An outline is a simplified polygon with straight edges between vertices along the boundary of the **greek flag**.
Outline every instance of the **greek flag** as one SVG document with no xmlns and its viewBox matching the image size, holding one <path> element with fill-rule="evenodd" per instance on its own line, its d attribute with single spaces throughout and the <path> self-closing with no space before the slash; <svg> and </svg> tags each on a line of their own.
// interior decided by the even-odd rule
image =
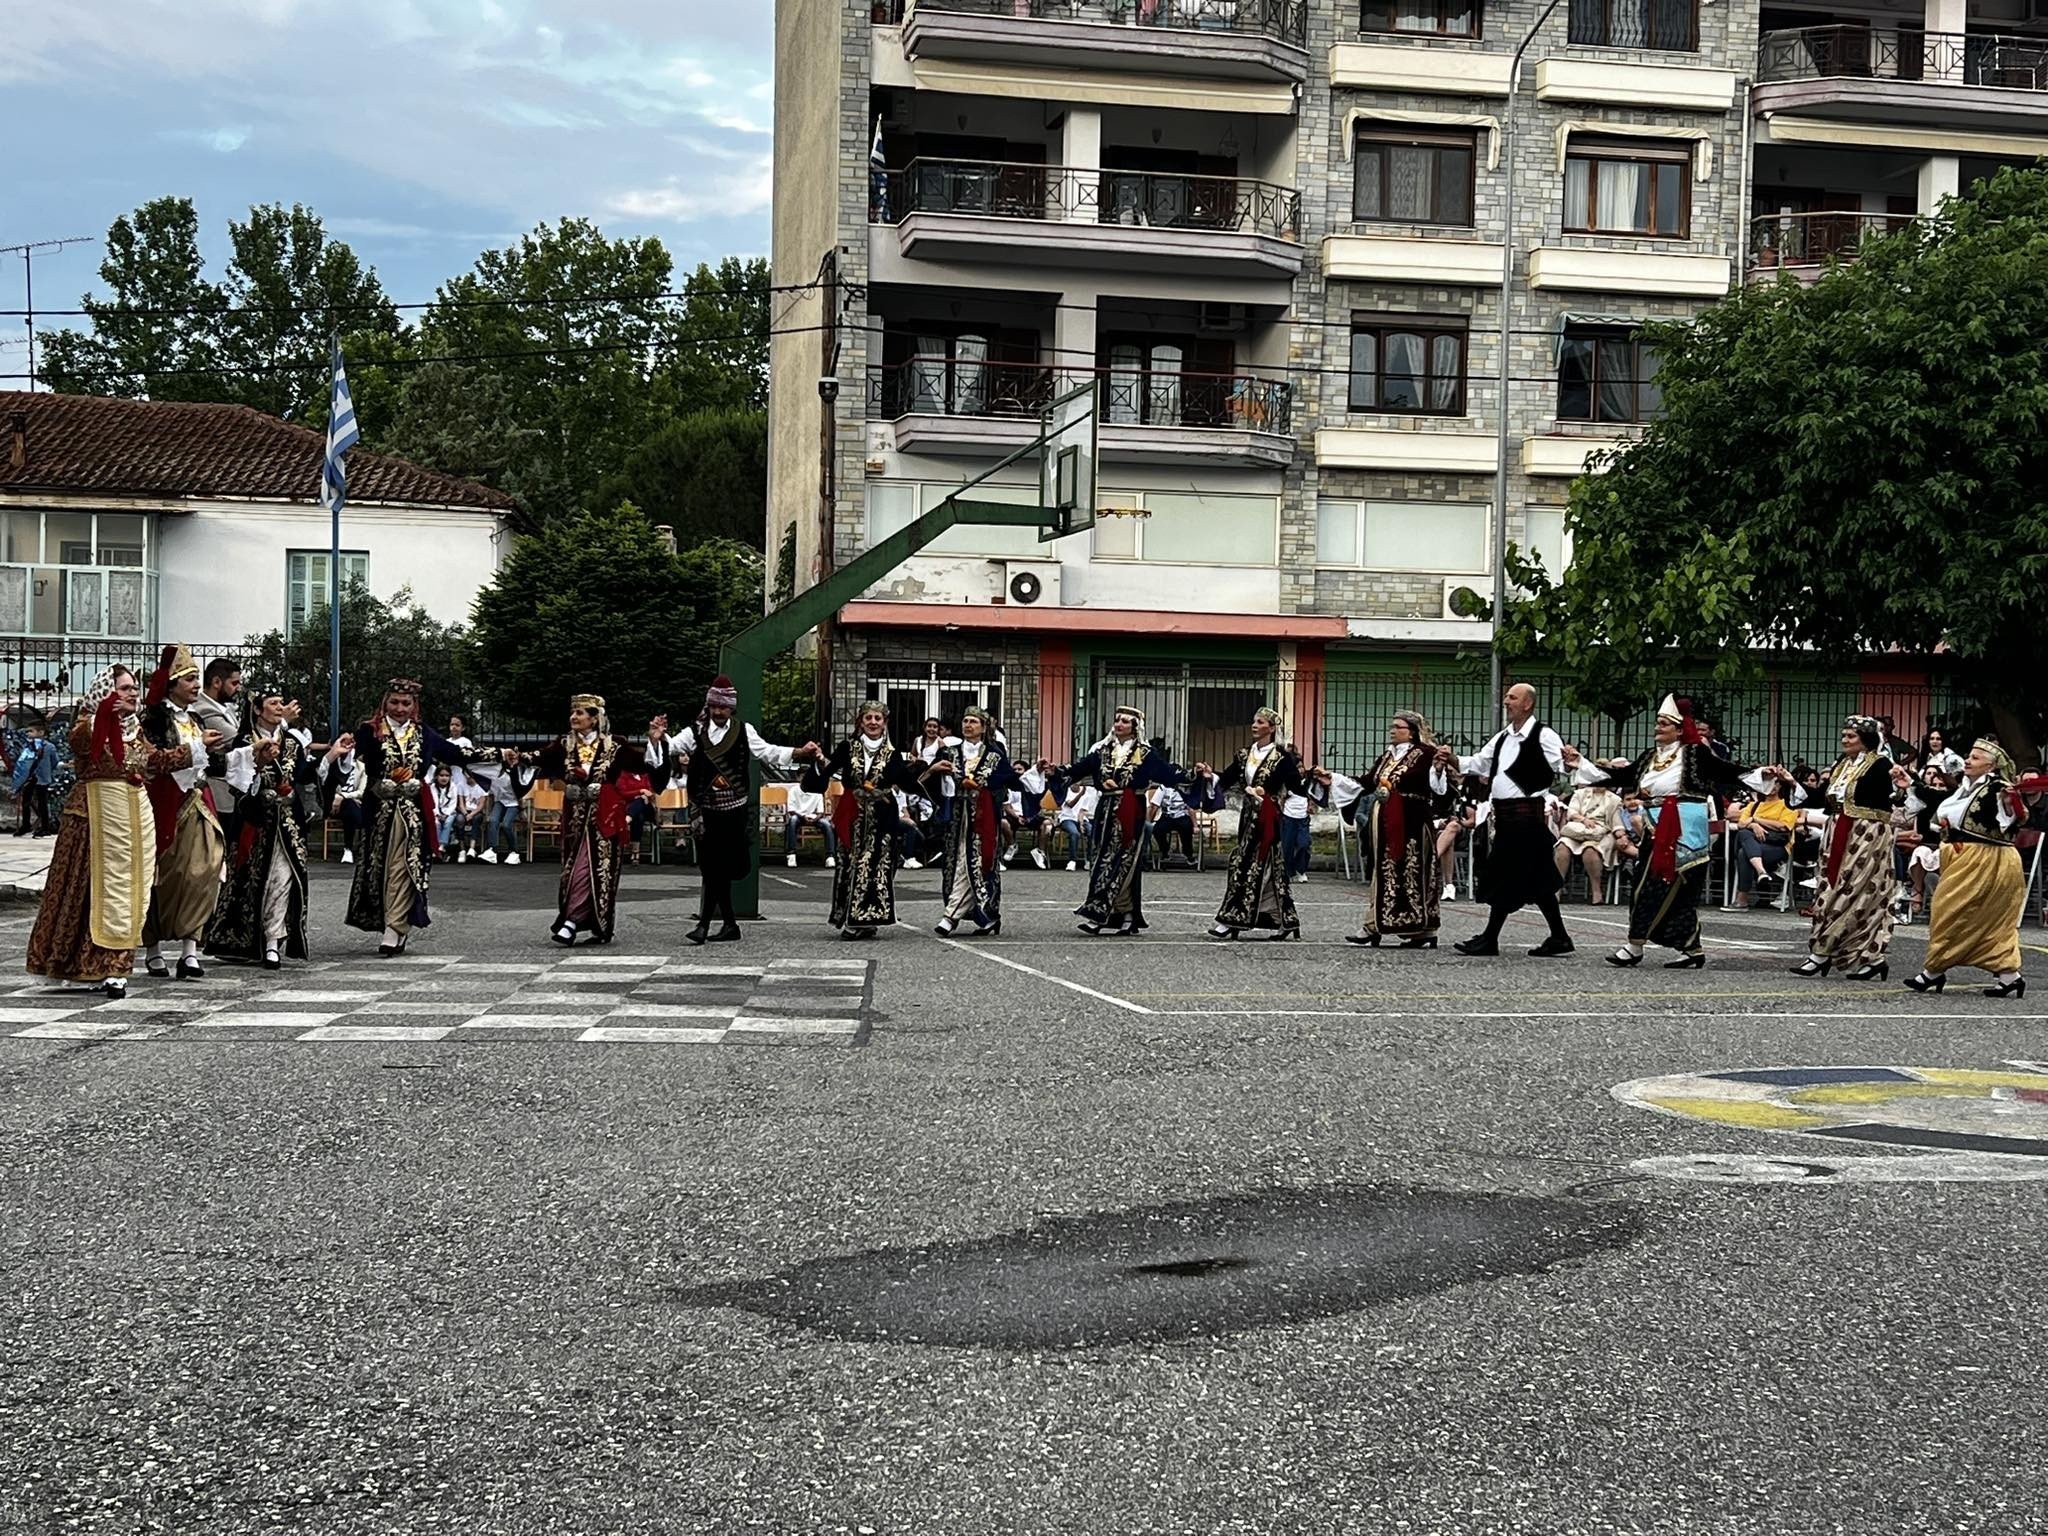
<svg viewBox="0 0 2048 1536">
<path fill-rule="evenodd" d="M 877 114 L 874 120 L 874 128 L 868 160 L 871 176 L 871 194 L 872 216 L 877 222 L 890 223 L 888 170 L 883 141 L 881 116 Z"/>
<path fill-rule="evenodd" d="M 337 516 L 346 499 L 346 474 L 343 455 L 360 440 L 360 432 L 345 371 L 339 341 L 337 336 L 332 343 L 332 397 L 320 496 L 321 504 Z"/>
</svg>

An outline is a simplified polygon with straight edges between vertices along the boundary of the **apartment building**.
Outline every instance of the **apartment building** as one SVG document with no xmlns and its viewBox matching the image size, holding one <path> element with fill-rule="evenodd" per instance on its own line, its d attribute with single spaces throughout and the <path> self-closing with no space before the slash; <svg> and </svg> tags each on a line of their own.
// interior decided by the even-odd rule
<svg viewBox="0 0 2048 1536">
<path fill-rule="evenodd" d="M 1505 470 L 1508 538 L 1560 569 L 1566 492 L 1594 452 L 1626 437 L 1658 409 L 1655 355 L 1635 335 L 1644 320 L 1692 315 L 1743 279 L 1811 272 L 2007 159 L 2031 159 L 2048 115 L 2048 28 L 2029 0 L 1965 12 L 1963 0 L 1827 11 L 1722 0 L 1561 0 L 1535 31 L 1510 111 L 1510 61 L 1546 0 L 779 0 L 774 264 L 777 283 L 829 280 L 780 304 L 772 364 L 769 549 L 790 548 L 798 587 L 856 554 L 1032 440 L 1043 404 L 1079 377 L 1100 385 L 1100 506 L 1124 513 L 1050 545 L 1020 529 L 958 529 L 840 612 L 831 659 L 840 707 L 873 692 L 910 724 L 978 701 L 1056 756 L 1133 698 L 1191 755 L 1238 732 L 1248 709 L 1274 691 L 1304 747 L 1357 752 L 1380 721 L 1335 724 L 1323 701 L 1343 678 L 1453 667 L 1458 648 L 1486 641 L 1495 478 Z M 1502 303 L 1508 304 L 1508 455 L 1498 448 Z M 982 494 L 1036 500 L 1028 465 Z"/>
</svg>

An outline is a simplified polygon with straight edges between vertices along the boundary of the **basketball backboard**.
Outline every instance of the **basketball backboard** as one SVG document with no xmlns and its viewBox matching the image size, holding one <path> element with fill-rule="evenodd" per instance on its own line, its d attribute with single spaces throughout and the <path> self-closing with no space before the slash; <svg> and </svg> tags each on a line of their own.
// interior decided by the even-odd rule
<svg viewBox="0 0 2048 1536">
<path fill-rule="evenodd" d="M 1040 473 L 1040 503 L 1045 516 L 1040 528 L 1040 540 L 1048 542 L 1093 526 L 1096 504 L 1097 425 L 1097 381 L 1091 379 L 1059 395 L 1041 412 Z"/>
</svg>

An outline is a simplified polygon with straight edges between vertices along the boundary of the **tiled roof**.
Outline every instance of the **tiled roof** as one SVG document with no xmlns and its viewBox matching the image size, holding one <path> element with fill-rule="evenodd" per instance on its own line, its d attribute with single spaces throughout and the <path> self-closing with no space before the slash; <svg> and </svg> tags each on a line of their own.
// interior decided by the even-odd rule
<svg viewBox="0 0 2048 1536">
<path fill-rule="evenodd" d="M 0 491 L 125 494 L 172 498 L 243 497 L 276 501 L 317 501 L 325 448 L 325 435 L 240 405 L 148 401 L 0 390 Z M 349 499 L 500 511 L 512 508 L 512 498 L 498 490 L 357 448 L 346 456 Z"/>
</svg>

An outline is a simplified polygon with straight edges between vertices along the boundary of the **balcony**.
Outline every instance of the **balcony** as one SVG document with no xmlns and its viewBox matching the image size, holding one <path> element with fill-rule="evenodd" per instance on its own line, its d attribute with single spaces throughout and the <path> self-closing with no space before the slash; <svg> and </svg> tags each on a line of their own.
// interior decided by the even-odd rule
<svg viewBox="0 0 2048 1536">
<path fill-rule="evenodd" d="M 1935 129 L 2041 131 L 2048 126 L 2048 36 L 1932 33 L 1835 25 L 1763 33 L 1760 39 L 1752 107 L 1757 113 L 1881 122 Z"/>
<path fill-rule="evenodd" d="M 1298 83 L 1308 76 L 1307 0 L 911 0 L 883 0 L 875 6 L 875 20 L 902 20 L 904 53 L 910 58 L 994 61 L 1030 66 Z"/>
<path fill-rule="evenodd" d="M 1747 275 L 1748 281 L 1774 281 L 1780 272 L 1789 272 L 1801 282 L 1813 282 L 1830 264 L 1856 261 L 1864 242 L 1896 233 L 1912 223 L 1916 215 L 1842 211 L 1766 214 L 1751 221 Z"/>
<path fill-rule="evenodd" d="M 1295 189 L 1242 178 L 980 161 L 917 159 L 902 169 L 872 175 L 870 220 L 896 226 L 902 256 L 936 261 L 998 261 L 1221 276 L 1292 277 L 1303 266 L 1304 252 L 1298 237 L 1300 198 Z"/>
<path fill-rule="evenodd" d="M 926 355 L 867 371 L 867 417 L 893 424 L 896 450 L 905 453 L 986 455 L 1012 453 L 1040 435 L 1040 414 L 1057 395 L 1091 378 L 1100 380 L 1098 446 L 1103 459 L 1127 462 L 1204 462 L 1270 467 L 1287 465 L 1294 455 L 1291 384 L 1256 376 L 1056 367 L 1047 363 L 1009 363 Z"/>
</svg>

